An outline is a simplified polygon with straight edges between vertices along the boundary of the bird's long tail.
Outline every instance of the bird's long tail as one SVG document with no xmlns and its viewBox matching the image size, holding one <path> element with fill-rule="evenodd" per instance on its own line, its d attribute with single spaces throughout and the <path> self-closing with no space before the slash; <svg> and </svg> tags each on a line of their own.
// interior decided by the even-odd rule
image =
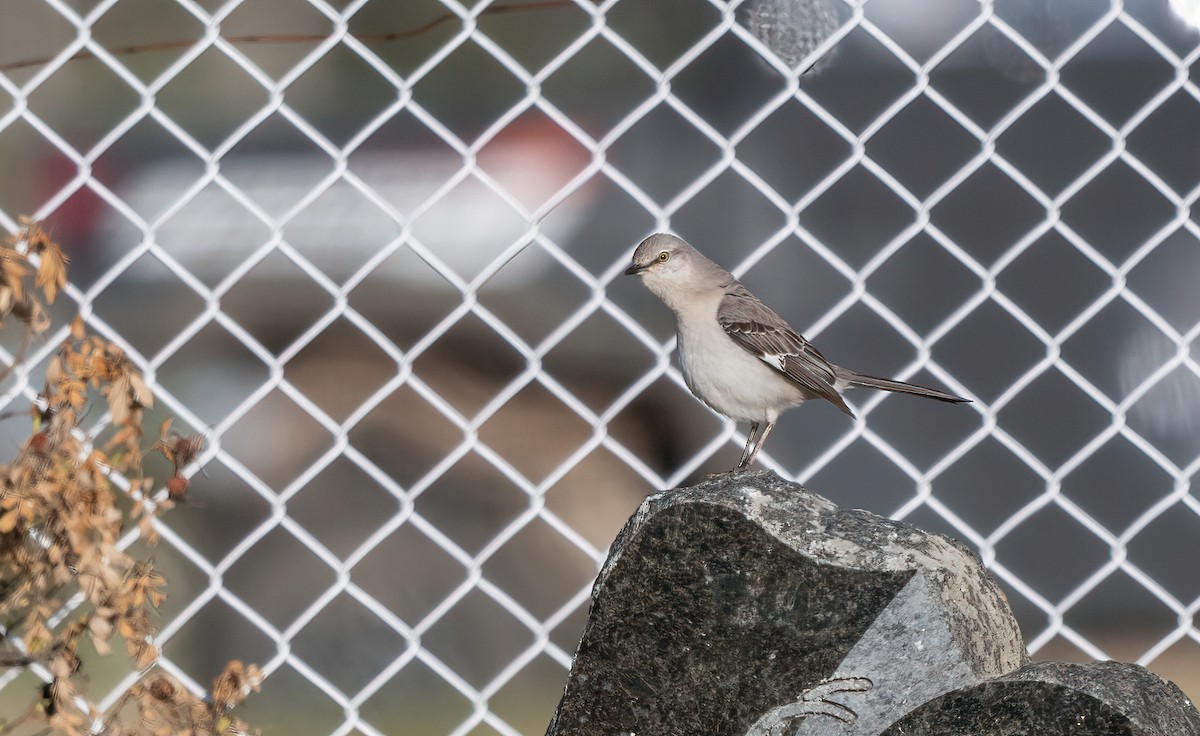
<svg viewBox="0 0 1200 736">
<path fill-rule="evenodd" d="M 842 369 L 839 373 L 838 379 L 845 382 L 848 387 L 866 387 L 926 397 L 953 403 L 970 403 L 970 400 L 941 391 L 899 381 L 870 376 Z"/>
</svg>

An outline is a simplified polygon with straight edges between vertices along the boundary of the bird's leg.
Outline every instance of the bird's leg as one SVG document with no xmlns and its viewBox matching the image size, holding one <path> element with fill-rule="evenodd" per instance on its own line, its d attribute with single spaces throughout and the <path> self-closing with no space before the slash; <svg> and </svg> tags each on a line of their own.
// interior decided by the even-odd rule
<svg viewBox="0 0 1200 736">
<path fill-rule="evenodd" d="M 744 468 L 751 449 L 754 442 L 755 436 L 759 429 L 761 423 L 755 422 L 751 422 L 750 429 L 747 436 L 747 440 L 738 464 L 734 469 L 739 469 Z"/>
<path fill-rule="evenodd" d="M 768 435 L 775 425 L 775 420 L 768 420 L 755 441 L 752 447 L 748 444 L 748 454 L 735 470 L 744 470 L 750 468 L 753 464 L 758 453 L 762 447 Z"/>
<path fill-rule="evenodd" d="M 760 423 L 756 422 L 751 422 L 750 429 L 744 449 L 740 459 L 738 465 L 728 471 L 707 474 L 709 479 L 713 479 L 722 477 L 738 471 L 744 468 L 748 456 L 755 439 L 755 435 L 760 427 Z"/>
</svg>

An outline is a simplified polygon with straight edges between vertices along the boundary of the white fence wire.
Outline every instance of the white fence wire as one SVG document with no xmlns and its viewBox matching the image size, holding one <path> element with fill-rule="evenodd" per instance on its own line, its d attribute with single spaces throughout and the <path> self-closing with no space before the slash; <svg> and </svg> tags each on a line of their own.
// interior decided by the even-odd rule
<svg viewBox="0 0 1200 736">
<path fill-rule="evenodd" d="M 52 224 L 77 261 L 69 295 L 92 329 L 123 346 L 145 371 L 166 410 L 208 438 L 196 506 L 167 516 L 156 556 L 172 583 L 159 637 L 165 668 L 199 691 L 226 659 L 260 660 L 268 679 L 246 715 L 271 733 L 540 733 L 558 698 L 604 548 L 643 494 L 728 466 L 745 436 L 685 396 L 666 311 L 619 276 L 636 241 L 653 230 L 673 230 L 730 267 L 841 364 L 942 385 L 976 400 L 969 408 L 927 407 L 883 395 L 857 394 L 855 423 L 815 406 L 788 415 L 761 462 L 831 498 L 950 533 L 976 548 L 1009 593 L 1035 658 L 1119 658 L 1143 663 L 1200 695 L 1197 560 L 1200 372 L 1197 362 L 1200 142 L 1197 34 L 1161 0 L 1123 3 L 943 0 L 552 2 L 501 12 L 504 2 L 26 1 L 5 4 L 0 34 L 0 223 L 12 233 L 22 212 Z M 92 698 L 112 706 L 133 676 L 92 682 Z M 35 395 L 34 368 L 9 380 L 9 404 Z"/>
</svg>

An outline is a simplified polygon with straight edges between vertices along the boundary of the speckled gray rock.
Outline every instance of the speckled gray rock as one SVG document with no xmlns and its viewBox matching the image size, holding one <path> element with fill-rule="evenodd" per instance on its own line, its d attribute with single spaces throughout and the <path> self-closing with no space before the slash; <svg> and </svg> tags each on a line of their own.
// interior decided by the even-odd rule
<svg viewBox="0 0 1200 736">
<path fill-rule="evenodd" d="M 648 497 L 619 535 L 593 589 L 592 609 L 563 696 L 547 733 L 551 736 L 696 736 L 718 734 L 757 736 L 1016 736 L 1200 736 L 1200 714 L 1177 688 L 1138 666 L 1106 662 L 1089 664 L 1027 663 L 1022 641 L 1004 596 L 973 554 L 952 540 L 860 511 L 845 510 L 769 473 L 747 473 Z"/>
<path fill-rule="evenodd" d="M 684 734 L 878 734 L 923 702 L 1014 670 L 1026 661 L 1022 639 L 1001 591 L 970 551 L 949 539 L 860 511 L 844 509 L 764 471 L 728 477 L 649 497 L 619 535 L 595 585 L 591 612 L 561 701 L 547 734 L 648 736 Z"/>
<path fill-rule="evenodd" d="M 1195 736 L 1200 733 L 1200 714 L 1177 687 L 1136 665 L 1102 661 L 1085 665 L 1051 662 L 1033 663 L 1005 676 L 945 694 L 920 706 L 883 732 L 882 736 L 932 736 L 1034 734 L 1041 736 Z"/>
</svg>

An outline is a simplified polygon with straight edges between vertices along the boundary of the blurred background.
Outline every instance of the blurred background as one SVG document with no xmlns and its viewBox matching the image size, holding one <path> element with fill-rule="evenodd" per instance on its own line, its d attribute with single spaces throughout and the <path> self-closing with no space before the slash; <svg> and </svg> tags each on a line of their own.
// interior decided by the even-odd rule
<svg viewBox="0 0 1200 736">
<path fill-rule="evenodd" d="M 154 381 L 157 415 L 208 438 L 188 504 L 166 516 L 154 558 L 171 582 L 160 625 L 167 667 L 200 688 L 231 658 L 261 663 L 268 678 L 243 715 L 268 733 L 538 734 L 547 727 L 587 613 L 588 590 L 612 538 L 645 495 L 733 466 L 746 435 L 690 398 L 674 363 L 673 317 L 634 280 L 620 276 L 635 245 L 651 231 L 672 230 L 730 269 L 841 365 L 952 390 L 975 401 L 962 407 L 862 391 L 848 396 L 860 419 L 815 404 L 785 415 L 759 462 L 842 505 L 893 516 L 960 539 L 978 551 L 1005 587 L 1035 659 L 1138 661 L 1200 698 L 1200 501 L 1190 486 L 1200 465 L 1200 209 L 1200 44 L 1195 9 L 1182 0 L 751 0 L 567 0 L 517 4 L 460 0 L 4 0 L 0 19 L 0 226 L 12 233 L 21 214 L 44 220 L 72 257 L 72 287 L 55 309 L 124 346 Z M 6 409 L 26 407 L 56 336 L 36 347 L 32 367 L 0 383 Z M 119 695 L 118 676 L 92 675 L 90 696 L 109 704 Z M 28 679 L 3 676 L 0 702 L 28 702 Z M 7 421 L 0 429 L 14 454 L 27 429 Z"/>
</svg>

